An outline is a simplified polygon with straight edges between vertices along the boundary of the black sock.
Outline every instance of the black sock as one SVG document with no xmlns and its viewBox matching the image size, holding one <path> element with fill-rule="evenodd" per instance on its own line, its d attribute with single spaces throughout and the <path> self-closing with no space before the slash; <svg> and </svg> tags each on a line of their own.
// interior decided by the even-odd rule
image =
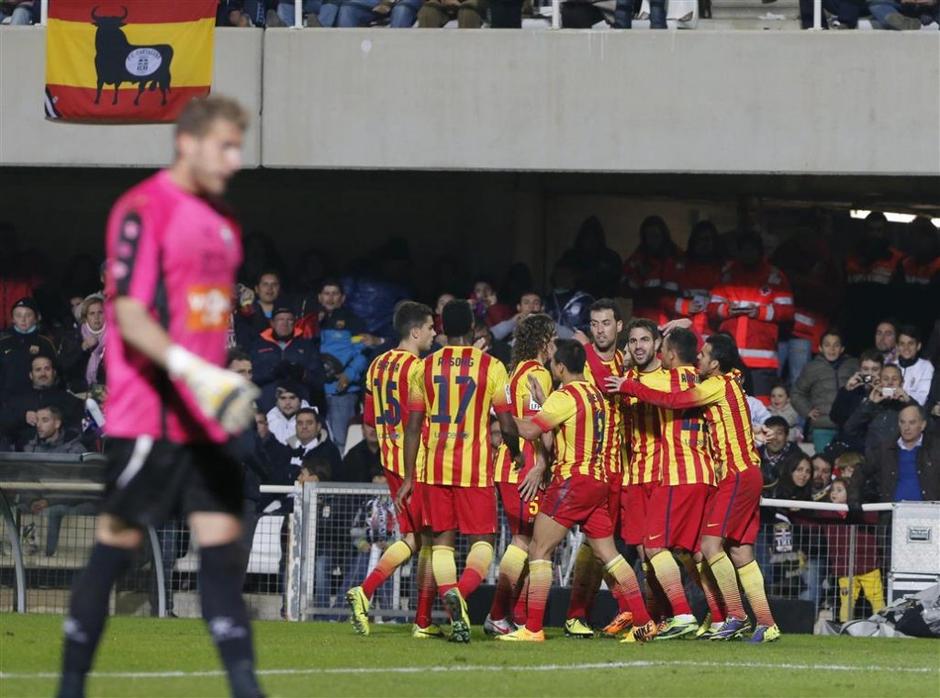
<svg viewBox="0 0 940 698">
<path fill-rule="evenodd" d="M 89 670 L 107 618 L 110 593 L 116 579 L 122 574 L 129 564 L 133 551 L 95 543 L 85 569 L 73 582 L 68 615 L 64 623 L 65 641 L 63 663 L 63 676 L 69 678 L 60 689 L 60 695 L 70 695 L 74 692 L 67 688 L 66 684 L 82 686 L 83 678 Z"/>
<path fill-rule="evenodd" d="M 251 629 L 241 590 L 245 567 L 245 550 L 239 541 L 226 544 L 201 548 L 200 581 L 199 587 L 203 616 L 219 652 L 229 678 L 231 693 L 236 698 L 255 698 L 261 695 L 254 673 L 254 659 Z"/>
</svg>

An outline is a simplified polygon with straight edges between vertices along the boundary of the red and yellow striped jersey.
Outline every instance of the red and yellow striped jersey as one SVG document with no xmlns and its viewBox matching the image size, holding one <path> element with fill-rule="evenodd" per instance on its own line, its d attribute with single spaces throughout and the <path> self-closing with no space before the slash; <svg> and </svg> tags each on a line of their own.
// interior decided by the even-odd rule
<svg viewBox="0 0 940 698">
<path fill-rule="evenodd" d="M 630 436 L 630 452 L 629 461 L 625 470 L 624 486 L 657 483 L 662 480 L 663 452 L 661 414 L 656 406 L 635 400 L 626 400 L 627 409 L 627 423 Z M 648 372 L 638 372 L 635 368 L 630 370 L 628 377 L 633 380 L 638 380 L 644 384 L 654 383 L 661 385 L 668 375 L 666 369 L 660 367 Z"/>
<path fill-rule="evenodd" d="M 533 422 L 544 432 L 556 429 L 556 452 L 553 473 L 554 480 L 561 481 L 576 474 L 585 475 L 601 481 L 607 481 L 607 473 L 603 459 L 607 444 L 606 439 L 609 433 L 606 427 L 605 395 L 592 383 L 585 380 L 577 380 L 562 386 L 548 397 L 540 412 L 533 418 Z"/>
<path fill-rule="evenodd" d="M 375 427 L 377 435 L 383 467 L 404 478 L 404 431 L 408 420 L 409 388 L 413 374 L 420 374 L 423 363 L 420 358 L 408 351 L 393 349 L 375 358 L 367 371 L 363 415 L 364 422 Z M 419 452 L 419 464 L 422 459 Z"/>
<path fill-rule="evenodd" d="M 749 468 L 760 466 L 760 459 L 753 442 L 753 430 L 748 405 L 741 385 L 739 372 L 732 371 L 726 374 L 711 376 L 694 387 L 678 392 L 669 393 L 655 390 L 642 384 L 628 381 L 621 386 L 622 391 L 634 395 L 641 400 L 672 409 L 702 408 L 709 432 L 709 445 L 716 471 L 716 476 L 720 480 L 732 473 L 742 472 Z"/>
<path fill-rule="evenodd" d="M 678 410 L 658 407 L 661 429 L 661 484 L 668 486 L 686 484 L 715 484 L 714 464 L 711 457 L 707 427 L 702 408 L 697 407 Z M 696 386 L 697 380 L 696 369 L 690 366 L 683 366 L 675 369 L 645 374 L 642 380 L 643 384 L 653 389 L 665 392 L 676 392 Z"/>
<path fill-rule="evenodd" d="M 603 455 L 605 466 L 610 473 L 620 473 L 623 469 L 623 465 L 625 458 L 625 423 L 623 411 L 623 399 L 618 395 L 607 395 L 604 379 L 609 375 L 622 376 L 624 372 L 623 352 L 616 350 L 613 358 L 607 362 L 597 355 L 594 347 L 590 345 L 584 348 L 593 353 L 592 361 L 586 362 L 584 372 L 585 378 L 598 388 L 605 397 L 605 428 L 608 432 L 605 438 L 606 446 Z M 596 372 L 590 367 L 593 362 L 604 369 Z"/>
<path fill-rule="evenodd" d="M 539 361 L 531 360 L 519 363 L 511 373 L 507 387 L 507 398 L 514 416 L 521 418 L 535 416 L 542 408 L 530 393 L 529 378 L 534 377 L 540 385 L 545 396 L 549 396 L 552 388 L 552 378 L 550 372 Z M 524 457 L 522 469 L 518 470 L 514 467 L 509 451 L 505 444 L 500 447 L 496 456 L 494 482 L 518 483 L 535 464 L 535 449 L 532 443 L 520 438 L 520 450 Z"/>
<path fill-rule="evenodd" d="M 422 369 L 413 375 L 408 397 L 408 409 L 426 414 L 426 431 L 423 438 L 425 449 L 425 466 L 422 483 L 468 487 L 493 486 L 493 451 L 489 437 L 489 415 L 491 407 L 498 411 L 509 411 L 506 395 L 507 374 L 504 365 L 497 359 L 472 346 L 446 346 L 424 359 Z"/>
</svg>

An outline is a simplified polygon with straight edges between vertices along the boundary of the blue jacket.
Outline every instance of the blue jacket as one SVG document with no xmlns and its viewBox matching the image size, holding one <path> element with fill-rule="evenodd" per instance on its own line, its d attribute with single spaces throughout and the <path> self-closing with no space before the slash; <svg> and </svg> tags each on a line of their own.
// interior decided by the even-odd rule
<svg viewBox="0 0 940 698">
<path fill-rule="evenodd" d="M 365 353 L 366 347 L 362 344 L 359 336 L 365 331 L 362 321 L 344 306 L 324 316 L 320 323 L 319 334 L 320 345 L 319 350 L 322 355 L 331 355 L 341 364 L 350 384 L 346 393 L 361 393 L 361 382 L 368 365 L 368 359 Z M 326 395 L 334 395 L 338 393 L 336 380 L 325 385 Z"/>
</svg>

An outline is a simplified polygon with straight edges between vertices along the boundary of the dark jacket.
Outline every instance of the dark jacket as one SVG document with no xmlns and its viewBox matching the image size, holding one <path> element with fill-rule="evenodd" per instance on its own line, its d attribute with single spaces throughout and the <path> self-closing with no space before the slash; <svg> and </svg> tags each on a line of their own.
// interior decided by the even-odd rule
<svg viewBox="0 0 940 698">
<path fill-rule="evenodd" d="M 244 498 L 258 503 L 261 499 L 260 485 L 268 480 L 271 474 L 271 465 L 261 439 L 256 430 L 248 429 L 233 440 L 231 446 L 237 459 L 241 462 L 244 468 L 243 480 Z"/>
<path fill-rule="evenodd" d="M 82 454 L 88 451 L 78 438 L 69 438 L 67 434 L 63 432 L 58 435 L 58 438 L 46 440 L 40 440 L 38 435 L 26 443 L 23 448 L 23 452 L 32 453 L 76 454 Z"/>
<path fill-rule="evenodd" d="M 897 484 L 898 474 L 898 463 L 900 448 L 896 439 L 881 443 L 878 447 L 867 452 L 865 461 L 861 468 L 857 468 L 850 483 L 849 494 L 850 501 L 863 503 L 869 501 L 892 502 Z M 922 444 L 916 456 L 917 472 L 920 484 L 922 498 L 926 501 L 940 501 L 940 437 L 925 432 Z"/>
<path fill-rule="evenodd" d="M 36 356 L 49 356 L 55 363 L 57 355 L 53 342 L 38 331 L 27 334 L 22 334 L 12 331 L 0 339 L 0 396 L 4 397 L 16 394 L 29 388 L 31 384 L 29 377 L 32 359 Z"/>
<path fill-rule="evenodd" d="M 304 384 L 314 391 L 322 390 L 324 380 L 322 363 L 316 341 L 302 338 L 300 328 L 295 328 L 293 337 L 285 342 L 279 342 L 274 338 L 272 329 L 267 329 L 259 335 L 251 349 L 251 357 L 254 382 L 262 388 L 295 371 L 301 371 Z"/>
<path fill-rule="evenodd" d="M 25 422 L 25 412 L 34 411 L 47 406 L 56 406 L 63 412 L 63 430 L 76 433 L 81 430 L 84 407 L 84 402 L 63 389 L 54 387 L 45 389 L 39 389 L 28 386 L 26 390 L 19 393 L 6 400 L 0 410 L 0 428 L 16 445 L 21 447 L 36 436 L 35 428 Z"/>
<path fill-rule="evenodd" d="M 342 458 L 337 446 L 326 434 L 325 429 L 321 432 L 326 437 L 318 443 L 311 442 L 306 447 L 302 445 L 292 450 L 291 484 L 299 475 L 304 462 L 311 458 L 321 458 L 330 465 L 330 480 L 342 480 L 338 475 L 342 472 Z"/>
<path fill-rule="evenodd" d="M 341 471 L 339 475 L 334 474 L 334 480 L 349 482 L 356 482 L 367 483 L 372 482 L 373 477 L 384 474 L 379 451 L 374 453 L 369 449 L 367 441 L 363 440 L 348 451 L 343 459 Z"/>
<path fill-rule="evenodd" d="M 866 397 L 846 422 L 843 430 L 848 443 L 856 443 L 864 446 L 864 453 L 872 450 L 882 443 L 896 441 L 899 435 L 898 426 L 898 414 L 902 408 L 910 404 L 894 400 L 883 400 L 879 403 L 870 402 Z"/>
<path fill-rule="evenodd" d="M 811 409 L 818 408 L 822 413 L 820 417 L 812 422 L 814 427 L 821 429 L 833 429 L 837 427 L 830 417 L 830 411 L 839 391 L 859 368 L 857 359 L 843 355 L 834 363 L 830 363 L 820 354 L 805 366 L 794 386 L 791 398 L 793 406 L 802 417 L 806 418 Z"/>
<path fill-rule="evenodd" d="M 69 389 L 74 392 L 85 392 L 90 387 L 86 379 L 86 369 L 94 348 L 86 350 L 82 348 L 83 338 L 79 329 L 71 329 L 62 336 L 59 354 L 59 370 L 63 380 Z M 104 360 L 100 362 L 98 369 L 99 383 L 103 383 Z"/>
<path fill-rule="evenodd" d="M 844 386 L 840 388 L 830 409 L 829 416 L 831 420 L 841 431 L 840 436 L 845 440 L 845 424 L 851 416 L 858 408 L 869 394 L 871 386 L 863 385 L 857 386 L 854 390 L 849 390 Z M 850 444 L 857 450 L 862 450 L 864 444 L 861 442 L 857 444 Z"/>
</svg>

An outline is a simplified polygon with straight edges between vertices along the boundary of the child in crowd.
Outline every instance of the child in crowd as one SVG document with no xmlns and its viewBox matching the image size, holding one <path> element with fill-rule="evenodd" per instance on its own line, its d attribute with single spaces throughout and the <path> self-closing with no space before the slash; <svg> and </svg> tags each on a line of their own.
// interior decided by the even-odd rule
<svg viewBox="0 0 940 698">
<path fill-rule="evenodd" d="M 835 476 L 843 479 L 849 483 L 856 470 L 860 468 L 864 459 L 861 453 L 851 451 L 847 451 L 838 456 L 835 460 Z"/>
<path fill-rule="evenodd" d="M 772 388 L 770 396 L 770 404 L 767 410 L 773 415 L 782 417 L 788 421 L 790 428 L 788 439 L 795 442 L 801 442 L 803 439 L 803 430 L 802 432 L 803 421 L 790 402 L 790 396 L 787 387 L 782 383 L 777 383 Z"/>
</svg>

